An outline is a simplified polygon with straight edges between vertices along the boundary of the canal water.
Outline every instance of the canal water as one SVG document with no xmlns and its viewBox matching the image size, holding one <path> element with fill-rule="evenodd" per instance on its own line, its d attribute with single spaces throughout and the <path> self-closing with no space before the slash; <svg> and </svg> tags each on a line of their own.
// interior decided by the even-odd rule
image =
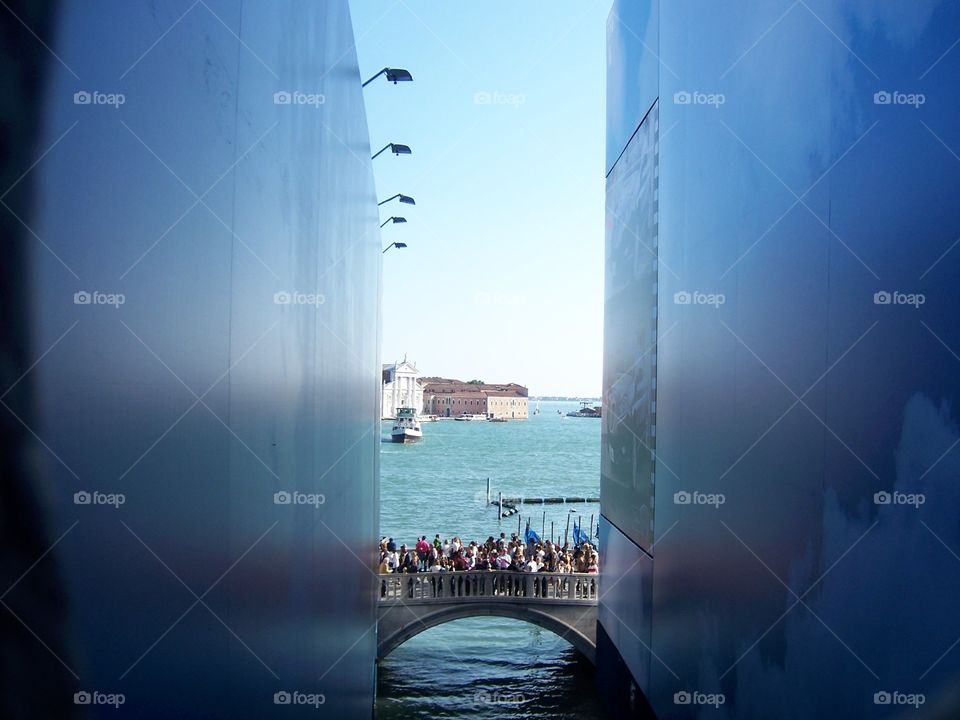
<svg viewBox="0 0 960 720">
<path fill-rule="evenodd" d="M 423 424 L 424 441 L 413 445 L 381 444 L 381 533 L 409 546 L 421 535 L 459 536 L 466 542 L 518 531 L 518 515 L 498 521 L 496 508 L 486 505 L 486 479 L 490 477 L 493 499 L 501 489 L 505 497 L 599 496 L 600 420 L 564 416 L 580 406 L 574 402 L 541 402 L 541 413 L 527 420 L 503 423 L 442 421 Z M 480 720 L 535 718 L 600 720 L 603 716 L 594 688 L 593 668 L 568 643 L 552 633 L 526 623 L 498 618 L 474 618 L 450 622 L 422 632 L 402 645 L 381 662 L 378 674 L 377 716 L 382 720 L 471 717 Z M 599 504 L 572 503 L 567 505 L 522 505 L 521 528 L 529 523 L 538 532 L 562 536 L 567 526 L 579 521 L 588 532 L 592 513 L 595 530 L 599 514 Z M 387 437 L 391 424 L 384 422 L 381 433 Z"/>
</svg>

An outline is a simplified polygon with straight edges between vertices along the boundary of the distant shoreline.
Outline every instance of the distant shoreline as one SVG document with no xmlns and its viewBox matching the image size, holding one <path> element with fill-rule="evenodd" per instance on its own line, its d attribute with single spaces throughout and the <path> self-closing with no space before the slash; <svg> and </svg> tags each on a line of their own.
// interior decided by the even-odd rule
<svg viewBox="0 0 960 720">
<path fill-rule="evenodd" d="M 579 402 L 586 401 L 600 403 L 600 399 L 595 397 L 552 396 L 531 396 L 527 399 L 532 401 L 536 400 L 547 401 Z"/>
</svg>

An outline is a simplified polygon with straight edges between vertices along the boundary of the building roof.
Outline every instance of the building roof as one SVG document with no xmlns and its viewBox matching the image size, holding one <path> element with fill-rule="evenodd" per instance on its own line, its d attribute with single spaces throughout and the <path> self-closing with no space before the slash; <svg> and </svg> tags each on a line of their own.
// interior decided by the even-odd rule
<svg viewBox="0 0 960 720">
<path fill-rule="evenodd" d="M 476 396 L 483 397 L 491 396 L 506 397 L 528 397 L 528 391 L 526 387 L 515 383 L 495 384 L 473 384 L 454 379 L 434 377 L 421 378 L 425 394 L 433 394 L 444 395 L 448 394 L 465 397 L 472 397 Z"/>
</svg>

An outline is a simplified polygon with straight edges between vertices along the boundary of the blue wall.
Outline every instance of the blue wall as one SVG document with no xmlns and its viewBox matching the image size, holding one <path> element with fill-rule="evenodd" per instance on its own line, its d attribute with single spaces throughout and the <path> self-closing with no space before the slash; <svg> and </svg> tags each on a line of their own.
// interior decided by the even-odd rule
<svg viewBox="0 0 960 720">
<path fill-rule="evenodd" d="M 32 336 L 37 415 L 35 448 L 51 541 L 66 533 L 49 558 L 59 561 L 66 592 L 69 642 L 63 666 L 50 655 L 37 673 L 75 674 L 75 690 L 125 693 L 123 712 L 136 717 L 264 717 L 276 711 L 274 692 L 322 693 L 330 717 L 370 717 L 374 692 L 375 610 L 370 540 L 377 532 L 380 244 L 366 120 L 346 0 L 124 2 L 61 2 L 47 88 L 38 157 L 49 149 L 29 176 L 37 191 L 30 244 Z M 123 493 L 123 506 L 74 504 L 75 492 Z M 275 504 L 275 492 L 313 493 L 319 506 Z M 75 293 L 92 293 L 123 294 L 123 304 L 76 304 Z M 75 93 L 123 94 L 123 104 L 75 103 Z M 5 601 L 28 612 L 14 592 Z"/>
<path fill-rule="evenodd" d="M 644 537 L 649 476 L 638 474 L 632 505 L 623 498 L 625 484 L 603 476 L 603 512 L 610 523 L 602 605 L 616 612 L 633 600 L 647 614 L 622 620 L 601 608 L 601 622 L 660 717 L 810 718 L 815 717 L 955 717 L 960 703 L 960 620 L 953 609 L 960 589 L 958 402 L 960 398 L 960 326 L 957 319 L 960 209 L 954 198 L 960 177 L 960 54 L 955 46 L 960 10 L 951 2 L 864 4 L 825 0 L 788 5 L 616 2 L 610 16 L 609 87 L 624 87 L 609 108 L 607 357 L 635 353 L 640 368 L 655 355 L 655 406 L 633 415 L 612 411 L 604 420 L 606 438 L 625 423 L 634 430 L 637 448 L 655 452 L 652 537 Z M 638 250 L 656 261 L 655 308 L 609 295 L 618 255 L 610 255 L 611 240 L 633 236 Z M 644 185 L 626 183 L 646 163 L 656 163 L 657 222 L 609 209 L 643 205 Z M 675 692 L 724 693 L 721 710 L 674 703 Z M 623 407 L 623 360 L 604 377 L 605 399 Z M 659 45 L 641 46 L 636 18 L 659 18 Z M 652 312 L 659 342 L 646 359 L 639 356 Z M 896 693 L 925 695 L 920 710 L 896 705 Z M 618 583 L 608 569 L 625 566 L 645 579 Z M 649 391 L 635 383 L 636 407 L 642 409 Z M 891 693 L 893 704 L 876 704 L 875 693 Z M 921 493 L 923 505 L 895 504 Z M 605 469 L 614 451 L 604 442 Z"/>
</svg>

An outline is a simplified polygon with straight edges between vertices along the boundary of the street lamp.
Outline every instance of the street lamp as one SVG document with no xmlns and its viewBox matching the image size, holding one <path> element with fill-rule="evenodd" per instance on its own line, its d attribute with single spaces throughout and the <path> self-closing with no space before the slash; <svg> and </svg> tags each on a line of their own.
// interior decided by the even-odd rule
<svg viewBox="0 0 960 720">
<path fill-rule="evenodd" d="M 416 205 L 415 201 L 412 197 L 405 195 L 401 194 L 397 194 L 385 200 L 378 203 L 378 206 L 382 205 L 392 200 L 399 198 L 399 203 L 405 204 Z"/>
<path fill-rule="evenodd" d="M 396 217 L 392 216 L 381 224 L 381 229 L 386 225 L 392 221 L 394 224 L 401 223 L 405 223 L 408 221 L 403 217 Z"/>
<path fill-rule="evenodd" d="M 408 82 L 413 80 L 412 76 L 406 69 L 392 68 L 385 68 L 362 84 L 362 87 L 365 87 L 375 79 L 381 75 L 385 75 L 388 82 L 392 82 L 395 84 L 399 82 Z"/>
<path fill-rule="evenodd" d="M 407 244 L 402 242 L 393 242 L 386 247 L 381 254 L 385 254 L 391 247 L 395 247 L 399 249 L 407 248 Z"/>
<path fill-rule="evenodd" d="M 406 154 L 412 154 L 410 147 L 406 145 L 395 143 L 389 143 L 371 157 L 374 159 L 389 148 L 395 155 Z"/>
</svg>

